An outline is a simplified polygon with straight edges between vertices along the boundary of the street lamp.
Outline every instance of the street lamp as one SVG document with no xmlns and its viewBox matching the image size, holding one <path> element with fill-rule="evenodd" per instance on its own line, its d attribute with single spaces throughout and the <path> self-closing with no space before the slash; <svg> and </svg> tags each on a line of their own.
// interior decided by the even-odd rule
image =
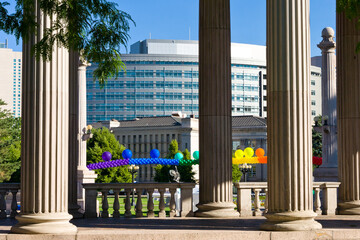
<svg viewBox="0 0 360 240">
<path fill-rule="evenodd" d="M 139 169 L 139 166 L 137 166 L 133 164 L 128 166 L 128 170 L 132 175 L 132 183 L 134 183 L 134 178 L 135 172 L 136 174 Z M 133 207 L 134 203 L 134 189 L 132 189 L 132 202 L 131 204 Z"/>
<path fill-rule="evenodd" d="M 248 163 L 243 163 L 245 164 L 241 164 L 240 167 L 239 166 L 241 172 L 243 173 L 244 177 L 244 182 L 248 181 L 247 180 L 247 173 L 251 171 L 252 167 L 253 166 L 246 164 Z"/>
</svg>

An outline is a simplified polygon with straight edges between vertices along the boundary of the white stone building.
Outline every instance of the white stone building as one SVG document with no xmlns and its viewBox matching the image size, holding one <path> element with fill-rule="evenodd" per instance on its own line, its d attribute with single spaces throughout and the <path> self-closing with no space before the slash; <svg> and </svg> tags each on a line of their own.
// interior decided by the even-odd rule
<svg viewBox="0 0 360 240">
<path fill-rule="evenodd" d="M 175 138 L 179 144 L 179 150 L 183 151 L 187 148 L 191 154 L 195 151 L 199 150 L 199 120 L 195 118 L 185 116 L 180 113 L 175 115 L 163 117 L 153 117 L 141 118 L 128 121 L 120 121 L 114 120 L 95 123 L 94 127 L 98 128 L 103 126 L 109 128 L 113 133 L 118 141 L 133 152 L 133 158 L 146 158 L 150 157 L 150 151 L 155 148 L 159 150 L 162 158 L 167 155 L 170 142 Z M 257 148 L 261 147 L 266 151 L 266 121 L 264 118 L 251 116 L 235 116 L 231 118 L 233 123 L 232 130 L 233 150 L 240 149 L 244 149 L 247 147 Z M 140 167 L 137 180 L 141 182 L 152 182 L 154 175 L 153 166 L 148 165 Z M 266 181 L 266 165 L 254 165 L 252 175 L 251 173 L 248 180 L 257 181 Z"/>
</svg>

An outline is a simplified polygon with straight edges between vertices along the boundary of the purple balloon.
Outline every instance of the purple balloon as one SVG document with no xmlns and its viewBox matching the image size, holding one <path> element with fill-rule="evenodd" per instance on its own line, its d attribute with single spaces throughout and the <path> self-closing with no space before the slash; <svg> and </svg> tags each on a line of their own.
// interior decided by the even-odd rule
<svg viewBox="0 0 360 240">
<path fill-rule="evenodd" d="M 105 161 L 110 161 L 112 157 L 111 153 L 107 151 L 108 152 L 104 152 L 102 155 L 102 159 Z"/>
</svg>

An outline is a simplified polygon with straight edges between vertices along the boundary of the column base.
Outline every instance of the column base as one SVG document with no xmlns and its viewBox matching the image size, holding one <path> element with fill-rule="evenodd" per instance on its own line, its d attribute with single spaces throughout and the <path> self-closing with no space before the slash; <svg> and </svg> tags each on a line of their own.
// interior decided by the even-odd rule
<svg viewBox="0 0 360 240">
<path fill-rule="evenodd" d="M 77 233 L 77 227 L 69 222 L 72 218 L 70 214 L 66 213 L 41 213 L 39 214 L 21 214 L 15 217 L 19 222 L 11 228 L 11 232 L 15 233 L 24 234 L 73 234 Z"/>
<path fill-rule="evenodd" d="M 77 219 L 84 218 L 84 214 L 82 210 L 79 205 L 75 205 L 77 206 L 69 207 L 69 214 L 73 216 L 72 217 L 73 219 Z"/>
<path fill-rule="evenodd" d="M 259 227 L 263 230 L 274 231 L 300 231 L 317 230 L 322 229 L 322 225 L 313 219 L 318 215 L 312 211 L 300 211 L 298 212 L 291 212 L 273 213 L 269 213 L 265 214 L 267 221 Z"/>
<path fill-rule="evenodd" d="M 339 215 L 360 215 L 360 201 L 350 201 L 348 202 L 344 202 L 338 203 L 338 207 L 337 210 Z"/>
<path fill-rule="evenodd" d="M 224 203 L 210 203 L 202 204 L 200 203 L 196 205 L 198 209 L 195 213 L 195 217 L 216 218 L 238 218 L 239 214 L 235 209 L 236 205 L 231 202 L 228 202 Z"/>
</svg>

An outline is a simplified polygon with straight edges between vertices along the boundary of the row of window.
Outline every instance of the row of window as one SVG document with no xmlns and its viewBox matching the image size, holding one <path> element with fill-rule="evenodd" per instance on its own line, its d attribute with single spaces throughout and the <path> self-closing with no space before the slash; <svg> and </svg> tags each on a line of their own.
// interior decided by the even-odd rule
<svg viewBox="0 0 360 240">
<path fill-rule="evenodd" d="M 155 78 L 153 77 L 162 78 L 194 78 L 198 79 L 199 77 L 199 72 L 197 71 L 193 71 L 171 70 L 127 70 L 126 72 L 122 71 L 117 74 L 117 77 L 120 78 L 128 77 L 135 78 L 133 77 L 140 78 Z M 258 81 L 259 77 L 258 75 L 254 74 L 236 73 L 232 73 L 232 80 L 241 80 L 254 81 Z M 85 73 L 87 78 L 91 78 L 93 70 L 89 70 Z"/>
<path fill-rule="evenodd" d="M 174 61 L 124 61 L 125 65 L 166 65 L 191 65 L 198 66 L 198 62 L 192 62 Z M 231 64 L 232 67 L 247 68 L 257 69 L 259 68 L 266 69 L 266 67 L 264 66 L 251 65 L 237 64 Z"/>
<path fill-rule="evenodd" d="M 154 104 L 142 103 L 138 103 L 136 104 L 119 104 L 113 105 L 115 104 L 99 105 L 88 105 L 87 107 L 87 111 L 90 112 L 100 112 L 107 111 L 105 112 L 127 111 L 198 111 L 198 105 L 194 104 L 183 104 L 185 105 L 179 104 Z"/>
<path fill-rule="evenodd" d="M 232 101 L 238 101 L 253 102 L 259 102 L 259 97 L 257 96 L 250 96 L 236 95 L 232 95 Z"/>
<path fill-rule="evenodd" d="M 156 88 L 161 89 L 165 88 L 166 89 L 198 89 L 199 85 L 198 82 L 192 82 L 170 81 L 119 81 L 109 81 L 105 88 L 106 89 L 135 89 L 133 88 L 140 89 L 154 89 Z M 96 87 L 94 86 L 99 84 L 97 83 L 91 82 L 87 82 L 87 89 L 91 89 Z"/>
</svg>

